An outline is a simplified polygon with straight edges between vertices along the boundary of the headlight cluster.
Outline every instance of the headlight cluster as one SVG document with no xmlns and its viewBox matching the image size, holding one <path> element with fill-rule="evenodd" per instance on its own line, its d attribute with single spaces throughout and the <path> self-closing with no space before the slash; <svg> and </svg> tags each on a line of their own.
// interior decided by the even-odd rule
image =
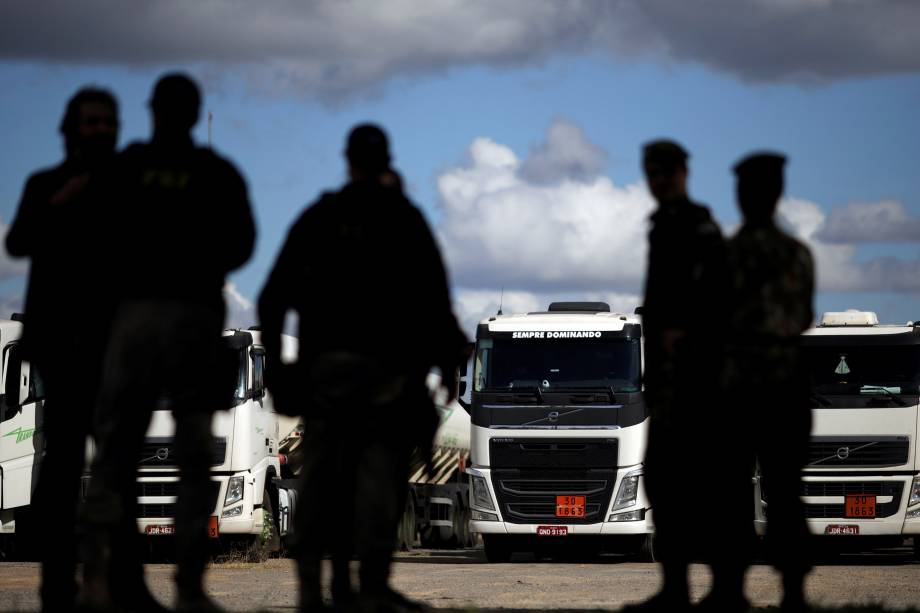
<svg viewBox="0 0 920 613">
<path fill-rule="evenodd" d="M 488 487 L 488 485 L 484 477 L 476 475 L 471 475 L 471 483 L 472 505 L 478 507 L 494 511 L 495 509 Z"/>
<path fill-rule="evenodd" d="M 224 504 L 224 506 L 228 506 L 242 500 L 244 492 L 244 476 L 236 476 L 229 479 Z"/>
<path fill-rule="evenodd" d="M 615 511 L 635 505 L 637 499 L 639 480 L 643 473 L 640 469 L 626 475 L 623 479 L 619 487 L 612 511 Z"/>
<path fill-rule="evenodd" d="M 912 484 L 908 507 L 916 504 L 920 504 L 920 477 L 914 477 Z"/>
</svg>

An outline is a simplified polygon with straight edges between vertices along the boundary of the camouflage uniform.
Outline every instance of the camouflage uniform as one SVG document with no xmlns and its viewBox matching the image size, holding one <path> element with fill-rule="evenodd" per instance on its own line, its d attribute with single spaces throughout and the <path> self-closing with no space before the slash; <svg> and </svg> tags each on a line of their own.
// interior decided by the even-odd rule
<svg viewBox="0 0 920 613">
<path fill-rule="evenodd" d="M 809 568 L 801 553 L 801 543 L 808 533 L 800 495 L 801 485 L 800 472 L 805 462 L 811 423 L 807 381 L 800 367 L 798 343 L 800 334 L 813 322 L 814 267 L 810 252 L 803 244 L 784 233 L 771 222 L 746 223 L 727 244 L 732 282 L 731 340 L 729 344 L 726 377 L 729 396 L 740 411 L 738 418 L 746 422 L 740 432 L 750 433 L 736 451 L 746 461 L 734 463 L 749 470 L 756 455 L 769 501 L 768 514 L 768 556 L 780 571 L 801 577 Z M 731 481 L 738 484 L 732 503 L 738 510 L 728 515 L 739 518 L 734 529 L 751 538 L 752 518 L 750 477 L 748 473 L 735 476 Z"/>
<path fill-rule="evenodd" d="M 658 554 L 664 565 L 686 565 L 699 549 L 686 525 L 688 514 L 700 511 L 700 484 L 678 472 L 691 461 L 701 467 L 710 463 L 706 455 L 716 444 L 715 418 L 721 406 L 719 399 L 722 350 L 718 312 L 723 300 L 726 283 L 724 271 L 725 243 L 707 208 L 685 199 L 662 204 L 652 216 L 643 319 L 645 338 L 645 392 L 651 416 L 646 465 L 646 484 L 654 512 Z M 675 334 L 681 337 L 670 342 L 667 336 Z M 698 525 L 693 532 L 702 532 Z"/>
</svg>

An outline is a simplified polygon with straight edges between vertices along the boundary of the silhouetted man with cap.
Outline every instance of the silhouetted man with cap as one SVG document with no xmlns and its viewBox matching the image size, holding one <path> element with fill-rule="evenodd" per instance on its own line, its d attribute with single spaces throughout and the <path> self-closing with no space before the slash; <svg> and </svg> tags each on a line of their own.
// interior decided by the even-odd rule
<svg viewBox="0 0 920 613">
<path fill-rule="evenodd" d="M 420 608 L 388 587 L 392 554 L 396 544 L 397 522 L 405 506 L 410 455 L 416 446 L 429 451 L 438 420 L 424 380 L 432 367 L 440 367 L 451 396 L 456 394 L 456 372 L 467 343 L 452 313 L 446 275 L 437 246 L 420 211 L 405 197 L 397 174 L 391 170 L 387 138 L 379 127 L 361 124 L 350 133 L 346 152 L 351 180 L 340 191 L 323 194 L 293 225 L 261 296 L 259 310 L 267 356 L 266 378 L 278 404 L 285 412 L 304 414 L 305 433 L 301 504 L 297 507 L 295 552 L 301 580 L 301 610 L 320 610 L 320 562 L 324 550 L 334 554 L 333 601 L 340 608 L 352 599 L 347 575 L 348 535 L 353 533 L 360 564 L 359 607 L 366 611 L 402 611 Z M 282 368 L 280 336 L 286 312 L 295 311 L 299 318 L 300 353 L 297 364 Z"/>
<path fill-rule="evenodd" d="M 719 332 L 726 285 L 724 240 L 708 209 L 690 200 L 687 191 L 687 154 L 681 146 L 671 141 L 657 141 L 644 146 L 643 166 L 650 190 L 659 207 L 652 213 L 643 316 L 645 340 L 645 393 L 650 412 L 649 439 L 644 477 L 653 509 L 656 532 L 655 546 L 665 579 L 661 592 L 633 609 L 644 611 L 683 611 L 689 608 L 687 573 L 689 562 L 701 553 L 701 539 L 697 536 L 706 529 L 700 519 L 708 510 L 709 502 L 700 498 L 700 484 L 683 473 L 688 462 L 705 467 L 712 446 L 714 415 L 719 409 L 723 351 Z"/>
<path fill-rule="evenodd" d="M 92 273 L 99 264 L 94 247 L 101 241 L 99 221 L 102 206 L 99 184 L 114 156 L 118 133 L 118 104 L 110 92 L 95 88 L 83 88 L 70 99 L 59 129 L 64 139 L 66 158 L 60 165 L 34 174 L 28 180 L 14 221 L 6 237 L 6 249 L 12 256 L 32 259 L 25 306 L 26 324 L 20 347 L 22 358 L 30 360 L 44 385 L 45 397 L 39 429 L 44 436 L 45 454 L 39 466 L 39 479 L 32 501 L 36 529 L 31 541 L 42 562 L 42 605 L 44 611 L 65 611 L 73 609 L 76 595 L 76 545 L 74 535 L 81 478 L 103 352 L 105 332 L 110 316 Z M 5 410 L 12 411 L 15 400 L 8 398 Z M 94 300 L 83 300 L 80 296 L 93 296 Z M 27 529 L 22 523 L 16 531 Z"/>
<path fill-rule="evenodd" d="M 808 248 L 776 226 L 774 214 L 783 190 L 784 155 L 763 153 L 744 158 L 736 166 L 738 204 L 744 219 L 742 227 L 728 243 L 732 288 L 727 378 L 731 398 L 742 399 L 735 411 L 744 411 L 747 422 L 740 431 L 748 444 L 736 450 L 739 470 L 725 482 L 736 484 L 734 493 L 725 492 L 732 505 L 725 517 L 738 519 L 728 529 L 725 540 L 735 542 L 736 566 L 743 569 L 750 560 L 742 546 L 753 539 L 750 474 L 752 446 L 760 466 L 763 494 L 769 498 L 767 537 L 767 557 L 783 575 L 784 598 L 781 609 L 789 612 L 805 610 L 803 583 L 810 566 L 803 545 L 809 537 L 801 497 L 801 471 L 806 461 L 811 422 L 808 381 L 800 363 L 799 337 L 813 322 L 814 266 Z M 738 576 L 739 588 L 744 573 Z"/>
<path fill-rule="evenodd" d="M 204 594 L 202 580 L 207 558 L 207 523 L 216 503 L 210 480 L 212 454 L 211 419 L 214 410 L 230 407 L 233 372 L 221 373 L 221 336 L 225 314 L 222 292 L 226 274 L 244 264 L 253 250 L 255 232 L 244 180 L 232 164 L 206 148 L 196 147 L 189 133 L 199 118 L 200 94 L 196 83 L 182 74 L 170 74 L 157 81 L 150 104 L 153 120 L 153 139 L 148 143 L 131 145 L 117 159 L 111 218 L 119 233 L 113 236 L 109 255 L 114 267 L 109 281 L 118 288 L 118 305 L 107 352 L 97 417 L 99 443 L 88 500 L 88 516 L 99 524 L 97 550 L 101 555 L 110 594 L 122 609 L 145 611 L 161 608 L 145 588 L 138 552 L 136 477 L 139 454 L 153 409 L 170 407 L 176 423 L 175 451 L 181 479 L 176 509 L 177 611 L 213 611 L 218 609 Z"/>
</svg>

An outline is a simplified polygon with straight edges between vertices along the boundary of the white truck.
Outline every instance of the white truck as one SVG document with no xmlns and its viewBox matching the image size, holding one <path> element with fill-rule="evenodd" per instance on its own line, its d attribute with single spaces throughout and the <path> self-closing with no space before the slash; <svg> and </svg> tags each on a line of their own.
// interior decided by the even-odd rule
<svg viewBox="0 0 920 613">
<path fill-rule="evenodd" d="M 810 376 L 813 424 L 801 491 L 811 532 L 841 546 L 865 549 L 882 545 L 897 546 L 912 538 L 916 555 L 920 556 L 920 457 L 917 446 L 920 435 L 920 321 L 901 325 L 879 325 L 876 313 L 851 310 L 825 313 L 820 324 L 804 333 L 801 341 L 804 360 Z M 755 505 L 757 532 L 764 533 L 769 514 L 769 489 L 757 479 Z"/>
<path fill-rule="evenodd" d="M 552 303 L 547 312 L 494 316 L 478 324 L 473 367 L 460 389 L 472 386 L 467 404 L 471 417 L 470 504 L 472 511 L 471 531 L 482 536 L 486 557 L 491 562 L 508 561 L 513 553 L 542 549 L 544 545 L 566 548 L 586 546 L 638 553 L 647 559 L 653 559 L 653 520 L 642 477 L 649 419 L 641 388 L 642 362 L 641 322 L 637 316 L 611 312 L 605 303 Z"/>
<path fill-rule="evenodd" d="M 263 385 L 264 353 L 257 330 L 229 330 L 224 333 L 229 367 L 232 360 L 237 376 L 234 406 L 216 413 L 212 423 L 214 441 L 211 479 L 214 504 L 209 530 L 212 537 L 243 537 L 267 549 L 277 549 L 280 535 L 288 528 L 289 507 L 292 498 L 278 488 L 274 480 L 281 475 L 278 451 L 281 438 L 294 428 L 292 420 L 281 419 L 274 413 L 271 398 Z M 44 438 L 41 434 L 43 394 L 39 377 L 21 357 L 18 342 L 23 331 L 20 321 L 0 321 L 0 374 L 4 392 L 0 410 L 0 534 L 13 535 L 16 530 L 16 519 L 26 517 L 44 452 Z M 154 536 L 174 534 L 174 514 L 179 478 L 174 455 L 174 423 L 169 410 L 156 410 L 153 414 L 138 460 L 137 490 L 139 506 L 138 526 L 143 533 Z M 285 337 L 285 353 L 296 352 L 296 339 Z M 87 439 L 87 467 L 93 453 L 93 442 Z"/>
</svg>

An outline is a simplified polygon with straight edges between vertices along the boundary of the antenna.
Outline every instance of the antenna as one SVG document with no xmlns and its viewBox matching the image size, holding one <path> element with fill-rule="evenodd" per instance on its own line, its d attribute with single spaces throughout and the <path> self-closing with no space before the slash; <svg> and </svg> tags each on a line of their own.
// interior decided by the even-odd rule
<svg viewBox="0 0 920 613">
<path fill-rule="evenodd" d="M 212 149 L 212 130 L 213 114 L 209 109 L 208 114 L 208 147 Z"/>
<path fill-rule="evenodd" d="M 503 315 L 502 309 L 503 303 L 503 287 L 502 285 L 500 297 L 500 302 L 497 314 L 499 316 Z"/>
</svg>

